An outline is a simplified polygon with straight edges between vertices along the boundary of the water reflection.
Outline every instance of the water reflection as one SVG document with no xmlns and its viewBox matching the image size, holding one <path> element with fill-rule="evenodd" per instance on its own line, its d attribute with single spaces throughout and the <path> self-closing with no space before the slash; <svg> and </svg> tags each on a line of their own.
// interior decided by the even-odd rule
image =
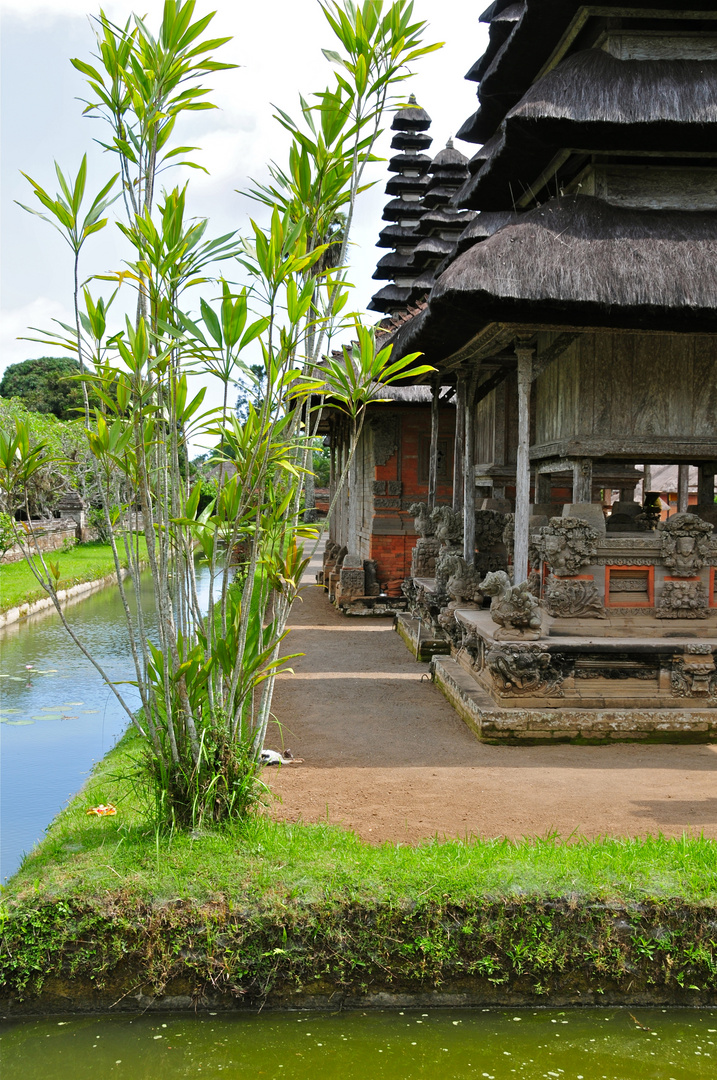
<svg viewBox="0 0 717 1080">
<path fill-rule="evenodd" d="M 199 1077 L 265 1078 L 269 1080 L 481 1080 L 708 1080 L 717 1075 L 717 1013 L 713 1010 L 652 1010 L 594 1009 L 569 1010 L 443 1010 L 313 1013 L 302 1012 L 231 1015 L 55 1018 L 0 1027 L 0 1047 L 4 1080 L 92 1080 L 100 1077 L 176 1080 Z"/>
<path fill-rule="evenodd" d="M 0 760 L 0 881 L 15 872 L 24 854 L 39 840 L 48 824 L 87 778 L 93 765 L 112 747 L 126 727 L 126 715 L 102 679 L 69 638 L 55 612 L 38 615 L 0 631 L 0 735 L 2 752 Z M 111 679 L 120 680 L 134 678 L 121 599 L 116 589 L 106 589 L 68 607 L 68 620 Z M 142 580 L 143 610 L 153 611 L 153 591 L 148 573 Z M 208 570 L 197 570 L 201 607 L 207 607 Z M 124 684 L 120 691 L 133 709 L 140 703 L 136 689 Z M 131 606 L 136 603 L 130 582 L 126 583 Z M 148 619 L 148 634 L 154 630 L 152 617 Z"/>
</svg>

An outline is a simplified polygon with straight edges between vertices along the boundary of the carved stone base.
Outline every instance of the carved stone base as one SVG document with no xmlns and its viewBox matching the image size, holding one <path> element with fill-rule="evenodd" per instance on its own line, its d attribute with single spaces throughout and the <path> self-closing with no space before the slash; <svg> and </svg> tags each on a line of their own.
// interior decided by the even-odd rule
<svg viewBox="0 0 717 1080">
<path fill-rule="evenodd" d="M 508 627 L 497 627 L 493 636 L 498 640 L 529 641 L 539 640 L 542 633 L 538 630 L 525 630 L 523 631 Z"/>
</svg>

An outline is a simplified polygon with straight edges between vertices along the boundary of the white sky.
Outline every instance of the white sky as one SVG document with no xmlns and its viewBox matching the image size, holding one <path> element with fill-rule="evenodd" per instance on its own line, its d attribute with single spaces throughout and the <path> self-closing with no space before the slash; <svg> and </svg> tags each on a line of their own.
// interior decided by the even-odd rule
<svg viewBox="0 0 717 1080">
<path fill-rule="evenodd" d="M 2 158 L 1 172 L 2 268 L 0 303 L 0 370 L 25 358 L 53 353 L 48 347 L 17 339 L 30 325 L 46 327 L 54 317 L 71 323 L 71 254 L 50 226 L 19 209 L 14 199 L 32 206 L 33 198 L 20 170 L 55 192 L 54 159 L 64 170 L 75 173 L 84 152 L 88 153 L 89 171 L 88 190 L 97 190 L 115 170 L 114 160 L 92 141 L 106 136 L 99 121 L 81 117 L 84 79 L 69 63 L 70 56 L 89 60 L 95 42 L 85 13 L 95 10 L 86 0 L 1 0 Z M 203 147 L 197 158 L 211 173 L 190 172 L 190 207 L 193 214 L 210 217 L 210 235 L 247 228 L 249 213 L 257 217 L 258 205 L 234 193 L 251 179 L 266 179 L 266 163 L 273 158 L 282 163 L 286 141 L 272 115 L 272 103 L 296 114 L 299 91 L 307 97 L 330 82 L 330 70 L 320 48 L 335 46 L 316 0 L 213 0 L 198 0 L 195 17 L 217 9 L 210 36 L 233 35 L 234 40 L 218 52 L 216 58 L 241 65 L 237 71 L 218 73 L 206 84 L 215 88 L 211 98 L 221 109 L 182 118 L 175 130 L 178 143 Z M 446 41 L 445 48 L 419 62 L 417 76 L 404 84 L 406 98 L 411 91 L 432 117 L 433 154 L 476 108 L 475 85 L 462 77 L 486 46 L 487 30 L 477 19 L 489 0 L 415 0 L 415 15 L 430 22 L 428 41 Z M 375 247 L 385 196 L 385 163 L 372 166 L 376 187 L 362 197 L 353 236 L 352 279 L 358 288 L 351 307 L 362 310 L 381 283 L 370 280 L 381 251 Z M 86 242 L 81 270 L 84 277 L 118 267 L 126 250 L 114 224 Z M 160 0 L 105 0 L 105 14 L 121 24 L 134 9 L 148 15 L 150 28 L 156 28 L 162 7 Z M 184 169 L 164 174 L 167 186 L 185 182 Z M 386 155 L 390 136 L 385 135 L 379 152 Z M 476 147 L 457 143 L 469 156 Z"/>
</svg>

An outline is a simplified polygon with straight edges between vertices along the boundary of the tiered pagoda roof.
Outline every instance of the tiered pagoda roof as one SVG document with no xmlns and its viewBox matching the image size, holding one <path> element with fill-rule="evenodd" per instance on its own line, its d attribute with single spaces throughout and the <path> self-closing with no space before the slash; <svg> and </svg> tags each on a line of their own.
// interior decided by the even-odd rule
<svg viewBox="0 0 717 1080">
<path fill-rule="evenodd" d="M 493 322 L 570 327 L 613 327 L 703 332 L 717 330 L 717 0 L 634 0 L 587 6 L 579 0 L 496 0 L 481 18 L 490 24 L 489 47 L 466 76 L 478 81 L 479 110 L 459 129 L 460 138 L 483 143 L 469 163 L 465 184 L 441 210 L 479 211 L 445 257 L 425 308 L 395 333 L 398 351 L 424 350 L 433 363 L 451 354 Z M 423 203 L 441 193 L 432 173 Z M 428 218 L 421 217 L 416 233 L 428 230 Z"/>
<path fill-rule="evenodd" d="M 391 147 L 399 152 L 389 160 L 388 170 L 395 175 L 387 183 L 386 194 L 393 196 L 384 208 L 383 220 L 392 223 L 381 231 L 377 246 L 391 248 L 391 252 L 379 259 L 373 279 L 391 282 L 374 294 L 368 309 L 388 314 L 407 309 L 408 305 L 420 295 L 414 287 L 414 281 L 418 275 L 412 267 L 411 260 L 413 250 L 419 241 L 415 226 L 425 210 L 423 199 L 431 181 L 429 170 L 433 160 L 424 152 L 431 146 L 432 139 L 427 133 L 431 123 L 430 117 L 416 102 L 415 96 L 411 95 L 408 105 L 395 114 L 391 129 L 397 133 L 392 137 Z"/>
</svg>

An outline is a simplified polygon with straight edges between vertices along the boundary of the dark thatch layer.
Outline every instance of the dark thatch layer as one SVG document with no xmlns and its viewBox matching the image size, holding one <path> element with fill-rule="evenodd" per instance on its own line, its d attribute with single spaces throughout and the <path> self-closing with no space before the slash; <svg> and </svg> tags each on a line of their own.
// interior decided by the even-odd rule
<svg viewBox="0 0 717 1080">
<path fill-rule="evenodd" d="M 493 212 L 485 211 L 477 214 L 460 235 L 455 245 L 455 252 L 456 256 L 491 236 L 506 224 L 519 221 L 520 215 L 512 212 Z"/>
<path fill-rule="evenodd" d="M 717 213 L 621 209 L 589 196 L 571 196 L 551 201 L 508 224 L 455 260 L 433 287 L 428 308 L 396 333 L 397 355 L 420 348 L 431 362 L 445 358 L 467 343 L 483 327 L 493 322 L 663 330 L 677 332 L 717 332 Z"/>
<path fill-rule="evenodd" d="M 584 0 L 527 0 L 525 13 L 515 25 L 511 34 L 484 71 L 479 89 L 480 110 L 465 122 L 458 133 L 458 137 L 470 142 L 482 143 L 489 139 L 509 110 L 519 102 L 549 58 L 555 47 L 584 6 Z M 675 0 L 630 0 L 629 8 L 636 14 L 644 11 L 647 20 L 653 12 L 683 8 L 709 16 L 715 12 L 714 0 L 687 0 L 681 5 Z M 618 16 L 624 14 L 625 0 L 604 0 L 600 5 L 606 15 L 612 7 Z M 689 29 L 691 24 L 686 20 L 684 29 Z M 655 20 L 664 27 L 664 22 Z"/>
<path fill-rule="evenodd" d="M 534 187 L 536 179 L 548 167 L 557 150 L 566 146 L 580 146 L 582 150 L 607 151 L 629 155 L 638 150 L 656 153 L 699 152 L 717 140 L 717 62 L 688 60 L 622 61 L 598 49 L 576 53 L 531 87 L 521 102 L 509 112 L 499 132 L 481 152 L 493 151 L 453 201 L 459 206 L 496 210 L 512 208 L 516 196 Z M 473 166 L 480 162 L 477 154 Z"/>
<path fill-rule="evenodd" d="M 368 306 L 368 310 L 389 314 L 397 310 L 405 309 L 411 299 L 413 291 L 411 287 L 400 287 L 392 284 L 386 286 L 374 294 Z"/>
<path fill-rule="evenodd" d="M 433 141 L 432 137 L 422 132 L 405 132 L 401 131 L 394 135 L 390 144 L 392 148 L 402 151 L 418 151 L 427 150 L 431 145 Z"/>
<path fill-rule="evenodd" d="M 376 246 L 383 248 L 392 248 L 413 246 L 419 242 L 420 237 L 415 228 L 409 228 L 394 224 L 392 224 L 383 229 L 379 235 L 379 239 Z"/>
<path fill-rule="evenodd" d="M 470 174 L 474 175 L 480 171 L 486 163 L 494 156 L 499 153 L 503 146 L 505 141 L 505 135 L 503 127 L 484 144 L 468 162 L 468 167 Z"/>
<path fill-rule="evenodd" d="M 429 177 L 426 175 L 422 177 L 409 177 L 399 174 L 389 179 L 385 189 L 385 194 L 398 195 L 405 191 L 418 192 L 419 194 L 425 192 L 429 184 Z"/>
<path fill-rule="evenodd" d="M 511 3 L 490 20 L 490 30 L 489 43 L 482 57 L 473 65 L 465 76 L 466 80 L 479 82 L 514 29 L 516 24 L 525 12 L 526 6 L 525 0 Z"/>
<path fill-rule="evenodd" d="M 426 208 L 435 208 L 449 204 L 458 190 L 458 185 L 442 186 L 438 186 L 429 190 L 424 197 L 423 201 Z"/>
<path fill-rule="evenodd" d="M 425 210 L 422 201 L 407 201 L 397 198 L 387 203 L 384 209 L 383 219 L 389 221 L 398 221 L 413 218 L 419 218 Z"/>
<path fill-rule="evenodd" d="M 409 98 L 409 102 L 407 106 L 397 111 L 391 125 L 392 130 L 411 131 L 425 131 L 430 127 L 431 119 L 427 112 L 418 106 L 415 96 L 412 93 Z"/>
<path fill-rule="evenodd" d="M 425 235 L 437 231 L 465 229 L 468 224 L 474 220 L 477 215 L 474 211 L 463 211 L 454 209 L 450 207 L 442 207 L 434 209 L 427 210 L 416 226 L 416 235 Z"/>
<path fill-rule="evenodd" d="M 406 272 L 411 276 L 410 270 L 413 266 L 412 260 L 412 256 L 399 254 L 398 252 L 391 252 L 380 259 L 373 275 L 373 279 L 378 280 L 393 280 L 396 276 Z"/>
<path fill-rule="evenodd" d="M 432 162 L 429 168 L 429 173 L 434 173 L 443 171 L 448 172 L 456 171 L 461 172 L 465 171 L 468 164 L 468 158 L 454 147 L 452 140 L 449 139 L 446 147 L 438 152 Z"/>
<path fill-rule="evenodd" d="M 409 153 L 403 153 L 393 157 L 389 160 L 388 167 L 388 172 L 401 173 L 408 170 L 423 173 L 427 173 L 432 160 L 428 155 Z"/>
<path fill-rule="evenodd" d="M 546 117 L 566 119 L 575 122 L 608 122 L 632 125 L 665 122 L 685 124 L 717 124 L 717 61 L 668 59 L 654 60 L 621 60 L 600 49 L 588 49 L 570 56 L 528 89 L 520 102 L 507 114 L 508 123 L 513 118 L 533 119 Z"/>
<path fill-rule="evenodd" d="M 454 245 L 452 241 L 443 239 L 435 236 L 429 236 L 422 240 L 409 258 L 409 265 L 413 267 L 421 267 L 432 261 L 437 262 L 453 252 Z"/>
</svg>

